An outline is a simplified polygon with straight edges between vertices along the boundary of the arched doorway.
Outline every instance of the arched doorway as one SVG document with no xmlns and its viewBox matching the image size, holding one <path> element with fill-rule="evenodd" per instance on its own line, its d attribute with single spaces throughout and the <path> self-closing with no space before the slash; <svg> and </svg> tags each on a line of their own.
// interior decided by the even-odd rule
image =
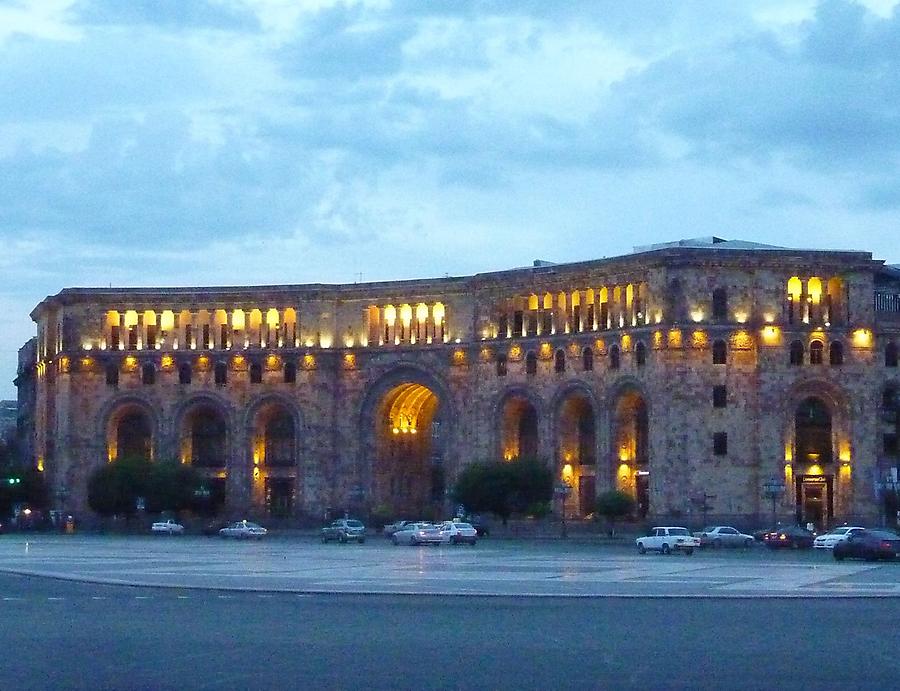
<svg viewBox="0 0 900 691">
<path fill-rule="evenodd" d="M 205 510 L 214 513 L 224 505 L 226 496 L 227 463 L 228 455 L 228 425 L 225 415 L 216 404 L 206 401 L 199 401 L 190 406 L 182 417 L 181 428 L 179 434 L 179 447 L 180 461 L 196 468 L 204 477 L 204 487 L 208 494 Z"/>
<path fill-rule="evenodd" d="M 505 460 L 513 460 L 521 458 L 537 459 L 539 451 L 539 435 L 537 410 L 532 402 L 522 394 L 514 394 L 509 396 L 504 400 L 501 410 L 501 441 L 502 455 Z"/>
<path fill-rule="evenodd" d="M 807 397 L 796 408 L 794 417 L 795 447 L 795 459 L 802 472 L 797 474 L 795 482 L 797 520 L 801 523 L 811 523 L 820 528 L 825 526 L 833 518 L 834 486 L 832 427 L 832 415 L 830 407 L 818 397 Z"/>
<path fill-rule="evenodd" d="M 148 410 L 139 404 L 125 403 L 115 409 L 108 419 L 106 437 L 107 445 L 107 460 L 112 461 L 125 458 L 152 460 L 154 455 L 153 432 L 153 422 Z"/>
<path fill-rule="evenodd" d="M 590 398 L 585 393 L 576 391 L 565 396 L 559 405 L 557 421 L 558 457 L 560 464 L 560 474 L 563 480 L 571 486 L 572 492 L 566 501 L 567 512 L 574 512 L 579 516 L 583 516 L 593 511 L 593 501 L 596 494 L 596 455 L 597 439 L 594 407 Z"/>
<path fill-rule="evenodd" d="M 380 398 L 374 412 L 375 461 L 372 470 L 372 497 L 375 505 L 388 508 L 397 515 L 416 517 L 426 515 L 430 508 L 438 508 L 443 501 L 445 483 L 440 438 L 442 431 L 442 410 L 440 398 L 432 389 L 421 383 L 407 381 L 390 387 Z"/>
<path fill-rule="evenodd" d="M 281 401 L 270 401 L 260 405 L 252 419 L 253 501 L 258 505 L 262 505 L 270 517 L 285 518 L 293 515 L 297 501 L 298 463 L 298 431 L 294 413 Z"/>
<path fill-rule="evenodd" d="M 643 519 L 650 511 L 650 465 L 649 442 L 649 420 L 646 402 L 642 394 L 636 389 L 629 389 L 619 395 L 613 410 L 611 438 L 613 443 L 612 466 L 612 476 L 615 480 L 615 488 L 630 494 L 635 498 L 637 514 Z"/>
</svg>

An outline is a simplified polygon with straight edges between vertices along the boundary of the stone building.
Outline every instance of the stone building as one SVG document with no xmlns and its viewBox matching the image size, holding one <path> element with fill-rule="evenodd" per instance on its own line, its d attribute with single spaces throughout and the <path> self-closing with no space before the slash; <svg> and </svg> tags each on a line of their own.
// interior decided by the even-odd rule
<svg viewBox="0 0 900 691">
<path fill-rule="evenodd" d="M 85 512 L 87 478 L 93 469 L 129 454 L 192 464 L 200 469 L 226 513 L 319 518 L 328 510 L 381 508 L 406 517 L 449 504 L 447 489 L 464 464 L 477 460 L 539 457 L 572 489 L 565 506 L 568 516 L 587 514 L 596 493 L 615 486 L 633 494 L 647 519 L 686 521 L 727 517 L 745 523 L 767 520 L 772 507 L 762 488 L 773 477 L 786 487 L 774 503 L 779 516 L 824 524 L 877 514 L 876 481 L 896 471 L 900 370 L 900 272 L 864 252 L 796 250 L 708 238 L 635 249 L 630 255 L 561 265 L 535 261 L 535 266 L 463 277 L 342 285 L 295 285 L 221 288 L 67 289 L 41 302 L 31 314 L 38 327 L 33 380 L 34 391 L 33 444 L 36 464 L 47 472 L 60 508 Z"/>
</svg>

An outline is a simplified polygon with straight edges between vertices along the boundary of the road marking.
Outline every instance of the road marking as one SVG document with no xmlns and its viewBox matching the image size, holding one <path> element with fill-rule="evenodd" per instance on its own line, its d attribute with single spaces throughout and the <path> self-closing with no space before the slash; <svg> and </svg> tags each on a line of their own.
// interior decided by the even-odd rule
<svg viewBox="0 0 900 691">
<path fill-rule="evenodd" d="M 189 599 L 189 596 L 183 595 L 178 595 L 177 598 L 180 599 L 184 600 L 185 599 Z"/>
<path fill-rule="evenodd" d="M 138 600 L 145 600 L 152 599 L 148 596 L 135 596 L 135 599 Z"/>
<path fill-rule="evenodd" d="M 47 600 L 50 601 L 60 601 L 64 599 L 65 598 L 59 597 L 47 597 Z"/>
<path fill-rule="evenodd" d="M 20 601 L 24 600 L 24 598 L 16 597 L 3 597 L 3 601 Z"/>
<path fill-rule="evenodd" d="M 218 599 L 233 599 L 233 596 L 229 595 L 217 595 Z"/>
<path fill-rule="evenodd" d="M 107 598 L 104 596 L 92 596 L 91 600 L 104 600 Z"/>
</svg>

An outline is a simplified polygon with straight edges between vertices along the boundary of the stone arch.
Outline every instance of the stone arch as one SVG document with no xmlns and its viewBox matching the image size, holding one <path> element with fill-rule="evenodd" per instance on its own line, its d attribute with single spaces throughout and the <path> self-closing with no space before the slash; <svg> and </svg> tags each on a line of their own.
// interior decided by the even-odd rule
<svg viewBox="0 0 900 691">
<path fill-rule="evenodd" d="M 287 397 L 274 392 L 260 396 L 251 402 L 244 415 L 244 425 L 247 447 L 248 468 L 252 468 L 250 493 L 252 503 L 266 512 L 270 517 L 283 518 L 293 515 L 301 497 L 302 465 L 305 434 L 302 414 L 295 402 Z"/>
<path fill-rule="evenodd" d="M 650 513 L 650 481 L 652 466 L 650 442 L 650 406 L 644 388 L 632 377 L 620 379 L 609 391 L 607 397 L 609 408 L 609 452 L 607 459 L 611 487 L 631 494 L 637 502 L 636 512 L 641 518 Z"/>
<path fill-rule="evenodd" d="M 455 431 L 456 411 L 448 385 L 438 374 L 416 363 L 400 363 L 372 379 L 366 388 L 359 414 L 359 493 L 348 487 L 350 504 L 366 497 L 374 506 L 389 506 L 392 511 L 417 515 L 430 510 L 436 511 L 442 508 L 448 473 L 453 470 L 452 447 L 450 441 Z"/>
<path fill-rule="evenodd" d="M 835 384 L 824 380 L 812 380 L 797 383 L 786 392 L 781 413 L 784 429 L 786 460 L 795 464 L 795 472 L 806 472 L 804 459 L 799 458 L 796 436 L 796 413 L 799 406 L 806 400 L 812 398 L 819 399 L 828 407 L 831 417 L 831 433 L 832 441 L 828 456 L 830 463 L 836 463 L 842 454 L 849 457 L 851 435 L 849 399 L 845 392 Z"/>
<path fill-rule="evenodd" d="M 182 463 L 195 465 L 200 468 L 224 470 L 230 465 L 229 460 L 232 455 L 232 440 L 233 418 L 228 403 L 218 395 L 207 393 L 200 393 L 187 398 L 176 409 L 174 415 L 178 457 Z"/>
<path fill-rule="evenodd" d="M 497 436 L 495 447 L 499 457 L 505 460 L 513 460 L 519 458 L 540 458 L 542 450 L 542 426 L 541 422 L 544 418 L 542 401 L 529 388 L 522 386 L 513 386 L 504 390 L 494 408 L 495 432 Z"/>
<path fill-rule="evenodd" d="M 599 407 L 593 391 L 584 383 L 574 382 L 557 390 L 551 405 L 554 415 L 552 431 L 556 462 L 555 466 L 560 478 L 573 488 L 565 503 L 566 513 L 582 516 L 593 511 L 593 499 L 596 495 L 597 475 L 597 460 L 599 453 Z"/>
<path fill-rule="evenodd" d="M 131 455 L 151 460 L 155 459 L 159 440 L 159 418 L 152 403 L 143 397 L 131 394 L 110 399 L 99 414 L 101 433 L 100 437 L 105 439 L 105 457 L 108 462 Z"/>
</svg>

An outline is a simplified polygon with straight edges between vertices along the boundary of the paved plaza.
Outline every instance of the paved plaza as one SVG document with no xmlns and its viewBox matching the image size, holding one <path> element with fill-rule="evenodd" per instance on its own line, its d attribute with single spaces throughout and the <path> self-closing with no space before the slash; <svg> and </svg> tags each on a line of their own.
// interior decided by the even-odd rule
<svg viewBox="0 0 900 691">
<path fill-rule="evenodd" d="M 25 535 L 21 534 L 0 537 L 0 572 L 46 576 L 96 583 L 272 592 L 585 597 L 900 597 L 900 563 L 835 562 L 828 552 L 773 553 L 763 548 L 732 551 L 704 551 L 691 555 L 638 555 L 629 544 L 611 545 L 555 541 L 482 540 L 476 547 L 396 547 L 377 537 L 362 545 L 319 544 L 314 538 L 273 536 L 263 541 L 239 542 L 216 538 Z"/>
</svg>

